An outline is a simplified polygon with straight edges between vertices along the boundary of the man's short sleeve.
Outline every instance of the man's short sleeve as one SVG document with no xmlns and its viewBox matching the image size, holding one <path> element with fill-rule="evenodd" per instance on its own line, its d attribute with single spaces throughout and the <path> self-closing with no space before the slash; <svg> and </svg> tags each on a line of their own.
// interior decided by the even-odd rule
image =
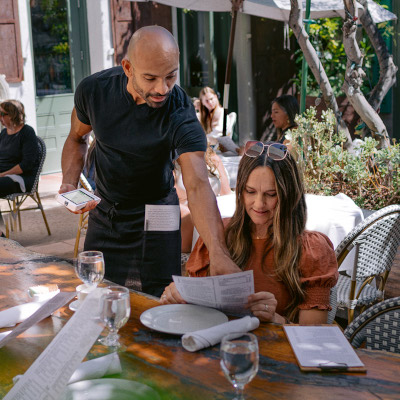
<svg viewBox="0 0 400 400">
<path fill-rule="evenodd" d="M 87 125 L 91 125 L 89 117 L 89 103 L 88 99 L 90 95 L 89 86 L 90 84 L 89 77 L 80 82 L 76 89 L 74 97 L 74 103 L 77 114 L 78 119 L 83 123 Z"/>
<path fill-rule="evenodd" d="M 204 131 L 199 122 L 194 110 L 193 106 L 191 106 L 182 109 L 175 117 L 176 124 L 175 133 L 175 146 L 178 156 L 187 152 L 206 151 L 207 147 L 207 140 Z"/>
</svg>

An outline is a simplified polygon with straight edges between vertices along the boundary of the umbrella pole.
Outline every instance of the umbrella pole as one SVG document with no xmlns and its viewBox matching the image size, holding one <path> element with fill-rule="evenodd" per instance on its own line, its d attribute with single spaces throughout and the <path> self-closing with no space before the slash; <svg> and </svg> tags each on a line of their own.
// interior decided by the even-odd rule
<svg viewBox="0 0 400 400">
<path fill-rule="evenodd" d="M 300 102 L 300 114 L 301 114 L 305 111 L 306 105 L 307 82 L 308 70 L 308 65 L 304 56 L 303 55 L 302 66 L 301 91 Z M 310 12 L 311 0 L 307 0 L 306 3 L 306 11 L 305 18 L 307 21 L 305 28 L 308 35 L 309 32 L 309 24 L 308 20 L 310 19 Z"/>
<path fill-rule="evenodd" d="M 242 4 L 243 0 L 232 0 L 232 17 L 230 33 L 229 42 L 226 70 L 225 76 L 224 87 L 223 106 L 224 110 L 223 121 L 223 136 L 226 136 L 226 119 L 228 112 L 229 94 L 231 75 L 232 63 L 234 42 L 235 40 L 235 35 L 237 18 L 237 14 L 239 9 Z"/>
</svg>

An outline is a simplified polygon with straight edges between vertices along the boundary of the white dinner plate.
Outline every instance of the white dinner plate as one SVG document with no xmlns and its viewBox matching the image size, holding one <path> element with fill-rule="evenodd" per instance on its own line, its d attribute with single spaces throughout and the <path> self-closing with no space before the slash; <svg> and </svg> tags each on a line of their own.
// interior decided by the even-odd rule
<svg viewBox="0 0 400 400">
<path fill-rule="evenodd" d="M 92 379 L 78 382 L 68 385 L 65 392 L 63 400 L 160 400 L 159 395 L 153 389 L 148 386 L 138 382 L 121 379 Z"/>
<path fill-rule="evenodd" d="M 181 335 L 186 333 L 204 329 L 227 322 L 228 318 L 225 314 L 218 310 L 197 305 L 181 304 L 174 304 L 170 305 L 164 305 L 155 307 L 147 310 L 141 314 L 140 321 L 146 326 L 154 330 L 166 333 Z"/>
</svg>

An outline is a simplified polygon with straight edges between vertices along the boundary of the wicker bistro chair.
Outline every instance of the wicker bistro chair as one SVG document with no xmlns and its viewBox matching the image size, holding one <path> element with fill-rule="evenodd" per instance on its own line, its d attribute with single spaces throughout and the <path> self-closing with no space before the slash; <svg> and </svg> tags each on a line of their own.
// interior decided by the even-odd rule
<svg viewBox="0 0 400 400">
<path fill-rule="evenodd" d="M 20 211 L 34 210 L 38 209 L 41 211 L 48 235 L 51 235 L 50 229 L 47 220 L 41 201 L 38 190 L 39 179 L 46 156 L 46 147 L 42 137 L 37 136 L 39 151 L 40 161 L 39 166 L 34 183 L 30 192 L 18 193 L 11 194 L 4 197 L 8 202 L 9 209 L 4 211 L 6 213 L 8 212 L 11 218 L 9 218 L 11 227 L 12 230 L 16 229 L 16 223 L 18 218 L 19 230 L 22 230 L 21 218 Z M 22 206 L 26 199 L 31 198 L 36 204 L 36 206 L 24 208 Z M 9 226 L 6 222 L 6 237 L 9 238 Z"/>
<path fill-rule="evenodd" d="M 396 297 L 385 300 L 369 308 L 361 314 L 345 329 L 344 334 L 353 346 L 357 348 L 364 344 L 367 349 L 376 350 L 382 350 L 395 353 L 400 353 L 400 297 Z"/>
<path fill-rule="evenodd" d="M 342 241 L 335 250 L 339 267 L 351 250 L 355 247 L 355 256 L 352 276 L 340 275 L 337 285 L 337 296 L 338 308 L 348 308 L 348 323 L 352 322 L 356 307 L 366 307 L 378 301 L 382 301 L 384 297 L 384 288 L 395 256 L 400 242 L 400 205 L 392 205 L 375 212 L 355 227 Z"/>
<path fill-rule="evenodd" d="M 74 258 L 76 258 L 78 254 L 79 247 L 79 243 L 82 231 L 87 230 L 89 214 L 89 212 L 84 212 L 86 213 L 80 214 L 80 216 L 74 249 Z M 81 173 L 80 176 L 79 183 L 79 187 L 80 187 L 92 193 L 93 193 L 93 189 L 83 173 Z"/>
</svg>

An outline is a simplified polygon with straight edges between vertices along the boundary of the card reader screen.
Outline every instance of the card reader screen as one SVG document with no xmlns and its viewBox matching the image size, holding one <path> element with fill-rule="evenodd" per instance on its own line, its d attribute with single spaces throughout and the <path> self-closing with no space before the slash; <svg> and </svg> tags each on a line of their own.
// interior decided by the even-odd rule
<svg viewBox="0 0 400 400">
<path fill-rule="evenodd" d="M 79 190 L 71 193 L 64 194 L 63 196 L 68 200 L 74 203 L 75 204 L 79 204 L 93 200 L 94 199 L 90 196 Z"/>
</svg>

